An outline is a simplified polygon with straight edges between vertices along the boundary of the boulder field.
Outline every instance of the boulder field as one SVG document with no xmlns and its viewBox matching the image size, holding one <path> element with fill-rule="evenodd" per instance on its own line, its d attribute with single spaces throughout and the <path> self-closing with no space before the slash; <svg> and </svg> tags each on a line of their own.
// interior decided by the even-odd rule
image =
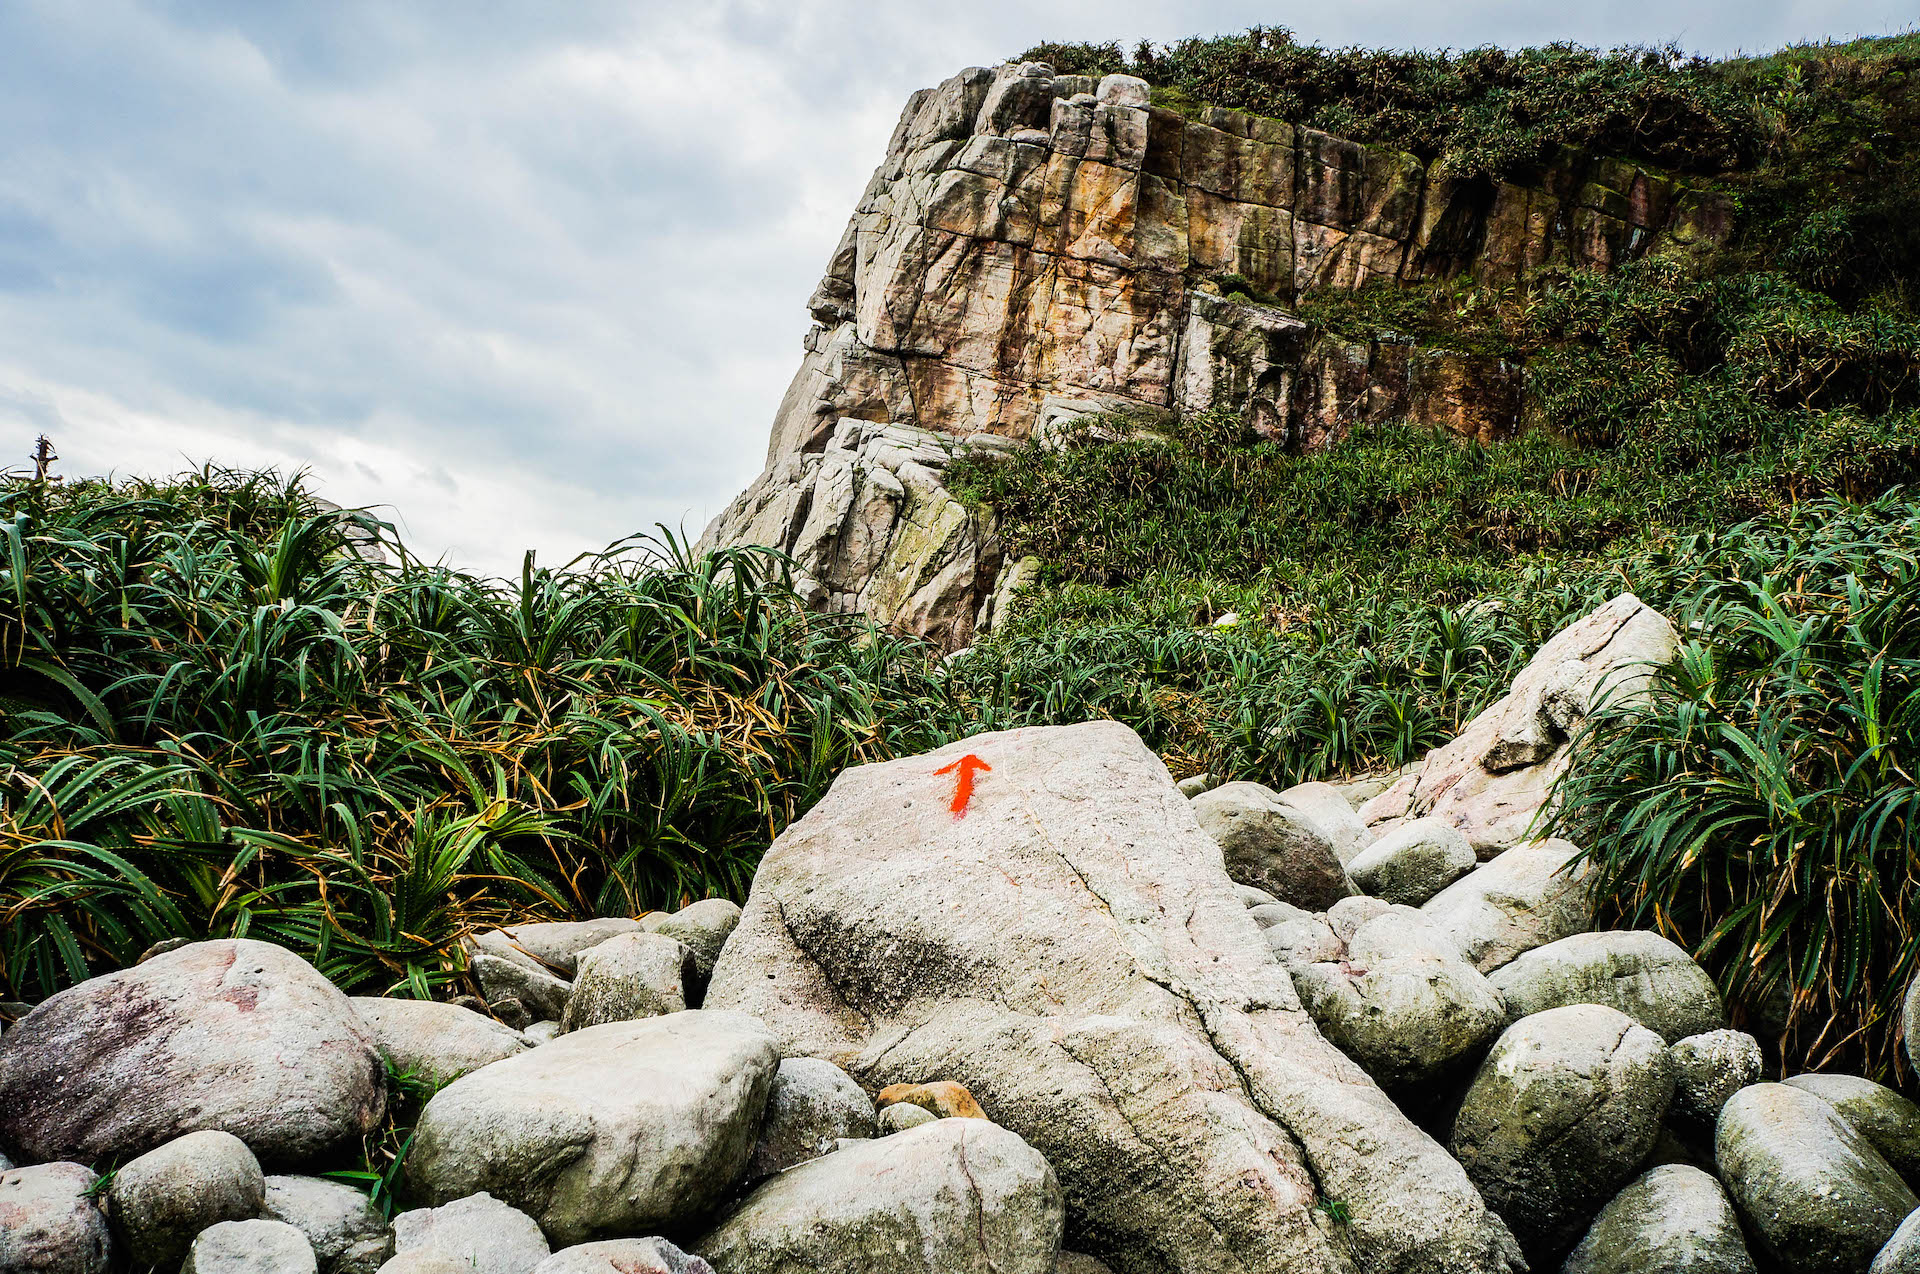
<svg viewBox="0 0 1920 1274">
<path fill-rule="evenodd" d="M 1571 1274 L 1901 1274 L 1920 1267 L 1920 1112 L 1902 1095 L 1857 1076 L 1817 1074 L 1764 1082 L 1759 1043 L 1729 1026 L 1717 989 L 1681 948 L 1650 932 L 1597 932 L 1573 845 L 1530 838 L 1549 788 L 1502 788 L 1497 820 L 1417 784 L 1395 796 L 1404 813 L 1363 818 L 1384 785 L 1178 785 L 1134 733 L 1112 722 L 979 735 L 934 753 L 851 769 L 769 848 L 743 909 L 721 899 L 639 917 L 530 924 L 473 935 L 463 950 L 479 996 L 451 1004 L 345 995 L 293 952 L 246 938 L 184 944 L 75 986 L 20 1014 L 0 1038 L 0 1274 L 94 1274 L 149 1269 L 246 1274 L 1092 1274 L 1465 1274 L 1563 1270 Z M 1523 685 L 1469 730 L 1479 766 L 1510 766 L 1531 693 Z M 378 1146 L 406 1147 L 376 1196 L 343 1177 Z M 957 814 L 952 763 L 970 754 L 986 764 Z M 1579 685 L 1599 644 L 1583 638 L 1552 684 Z M 1565 738 L 1548 733 L 1526 764 L 1566 765 Z M 1497 824 L 1522 829 L 1504 846 L 1475 833 Z M 1620 603 L 1614 632 L 1652 612 Z M 1546 720 L 1577 725 L 1564 694 Z"/>
</svg>

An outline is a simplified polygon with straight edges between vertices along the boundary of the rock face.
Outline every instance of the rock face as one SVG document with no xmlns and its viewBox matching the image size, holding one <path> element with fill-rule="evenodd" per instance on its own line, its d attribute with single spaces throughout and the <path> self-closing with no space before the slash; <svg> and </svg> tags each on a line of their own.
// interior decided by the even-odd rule
<svg viewBox="0 0 1920 1274">
<path fill-rule="evenodd" d="M 183 1133 L 214 1128 L 238 1135 L 262 1160 L 298 1163 L 375 1127 L 384 1111 L 385 1072 L 371 1034 L 341 992 L 304 961 L 276 945 L 241 939 L 191 944 L 125 970 L 91 979 L 47 999 L 7 1034 L 0 1048 L 0 1144 L 23 1151 L 27 1160 L 103 1160 L 141 1154 Z"/>
<path fill-rule="evenodd" d="M 372 1031 L 379 1051 L 400 1074 L 413 1076 L 438 1087 L 490 1063 L 526 1050 L 531 1045 L 523 1035 L 488 1017 L 461 1006 L 431 1001 L 378 997 L 352 997 L 353 1009 Z"/>
<path fill-rule="evenodd" d="M 1725 1027 L 1724 1003 L 1710 977 L 1680 947 L 1657 934 L 1643 931 L 1609 931 L 1573 935 L 1523 953 L 1491 975 L 1491 982 L 1505 1000 L 1514 1019 L 1568 1004 L 1599 1004 L 1613 1007 L 1671 1042 Z"/>
<path fill-rule="evenodd" d="M 1561 1254 L 1578 1239 L 1602 1204 L 1632 1176 L 1657 1141 L 1673 1088 L 1671 1066 L 1660 1038 L 1612 1008 L 1579 1004 L 1525 1017 L 1500 1036 L 1463 1099 L 1452 1133 L 1452 1148 L 1492 1207 L 1505 1219 L 1532 1257 L 1543 1262 Z"/>
<path fill-rule="evenodd" d="M 1334 837 L 1318 818 L 1265 787 L 1248 781 L 1225 784 L 1193 799 L 1190 805 L 1203 830 L 1217 842 L 1225 857 L 1227 874 L 1235 883 L 1264 890 L 1285 903 L 1317 913 L 1358 892 L 1347 873 Z"/>
<path fill-rule="evenodd" d="M 853 1145 L 790 1170 L 764 1184 L 712 1232 L 693 1244 L 719 1274 L 783 1274 L 796 1270 L 834 1270 L 854 1274 L 1053 1274 L 1064 1216 L 1060 1187 L 1045 1159 L 1013 1133 L 985 1121 L 946 1118 L 870 1143 Z"/>
<path fill-rule="evenodd" d="M 265 1178 L 253 1153 L 233 1134 L 208 1130 L 184 1135 L 123 1165 L 114 1175 L 106 1197 L 110 1218 L 126 1255 L 136 1264 L 173 1267 L 183 1258 L 196 1235 L 219 1222 L 251 1219 L 259 1215 L 265 1196 Z"/>
<path fill-rule="evenodd" d="M 435 1094 L 423 1110 L 406 1164 L 406 1178 L 419 1199 L 438 1204 L 484 1191 L 532 1215 L 552 1238 L 567 1243 L 613 1234 L 655 1231 L 697 1219 L 742 1175 L 752 1151 L 781 1053 L 760 1024 L 736 1014 L 691 1011 L 580 1030 L 475 1072 Z"/>
<path fill-rule="evenodd" d="M 1123 1271 L 1330 1271 L 1348 1268 L 1348 1242 L 1365 1270 L 1509 1269 L 1512 1241 L 1454 1161 L 1405 1118 L 1361 1070 L 1322 1039 L 1226 876 L 1222 858 L 1159 762 L 1124 725 L 1094 722 L 978 736 L 930 755 L 847 770 L 820 804 L 776 839 L 758 871 L 743 920 L 716 969 L 708 1004 L 755 1014 L 774 1030 L 786 1052 L 832 1059 L 870 1090 L 939 1076 L 964 1084 L 989 1112 L 1042 1153 L 1062 1180 L 1077 1244 Z M 989 762 L 963 819 L 948 812 L 951 780 L 933 771 L 966 751 Z M 1338 1240 L 1320 1227 L 1320 1199 L 1339 1199 L 1351 1218 Z"/>
<path fill-rule="evenodd" d="M 1373 280 L 1423 280 L 1465 272 L 1504 283 L 1547 263 L 1597 269 L 1726 233 L 1726 212 L 1698 192 L 1631 164 L 1564 154 L 1532 186 L 1475 184 L 1431 174 L 1417 157 L 1226 109 L 1185 115 L 1150 105 L 1140 80 L 1093 81 L 1031 65 L 969 69 L 911 98 L 810 302 L 815 325 L 773 426 L 765 475 L 709 527 L 704 543 L 768 543 L 794 553 L 820 600 L 963 646 L 992 609 L 1001 563 L 990 525 L 970 521 L 945 493 L 938 465 L 875 458 L 876 449 L 933 450 L 944 440 L 1044 437 L 1064 419 L 1094 410 L 1237 411 L 1263 436 L 1297 447 L 1325 446 L 1362 420 L 1415 419 L 1486 441 L 1513 433 L 1521 412 L 1522 368 L 1497 358 L 1416 347 L 1394 333 L 1352 341 L 1314 330 L 1287 307 L 1309 293 L 1351 290 Z"/>
<path fill-rule="evenodd" d="M 1678 657 L 1678 638 L 1666 618 L 1630 594 L 1621 594 L 1553 636 L 1515 679 L 1506 696 L 1474 718 L 1455 740 L 1428 754 L 1420 766 L 1361 808 L 1360 817 L 1381 834 L 1407 819 L 1435 816 L 1460 830 L 1483 858 L 1530 837 L 1554 783 L 1569 767 L 1572 740 L 1589 716 L 1602 706 L 1627 707 L 1641 696 L 1654 668 Z"/>
<path fill-rule="evenodd" d="M 1753 1274 L 1755 1265 L 1745 1246 L 1737 1217 L 1719 1183 L 1710 1174 L 1690 1166 L 1673 1164 L 1653 1168 L 1624 1189 L 1605 1207 L 1562 1268 L 1562 1274 Z"/>
<path fill-rule="evenodd" d="M 1828 1104 L 1809 1092 L 1782 1084 L 1755 1084 L 1736 1093 L 1721 1110 L 1715 1142 L 1716 1165 L 1750 1231 L 1773 1258 L 1790 1269 L 1816 1274 L 1865 1271 L 1919 1200 L 1874 1148 Z"/>
<path fill-rule="evenodd" d="M 98 1179 L 91 1170 L 77 1163 L 51 1163 L 0 1171 L 0 1270 L 25 1274 L 107 1274 L 112 1246 L 107 1221 L 90 1197 Z"/>
</svg>

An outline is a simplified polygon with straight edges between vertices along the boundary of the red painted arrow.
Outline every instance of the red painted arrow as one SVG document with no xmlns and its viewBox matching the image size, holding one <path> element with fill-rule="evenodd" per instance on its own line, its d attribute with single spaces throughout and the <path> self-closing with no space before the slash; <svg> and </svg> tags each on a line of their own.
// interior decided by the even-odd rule
<svg viewBox="0 0 1920 1274">
<path fill-rule="evenodd" d="M 956 817 L 964 816 L 974 789 L 974 771 L 989 771 L 993 768 L 976 755 L 969 752 L 957 760 L 935 771 L 935 776 L 941 776 L 958 771 L 955 792 L 950 808 Z"/>
</svg>

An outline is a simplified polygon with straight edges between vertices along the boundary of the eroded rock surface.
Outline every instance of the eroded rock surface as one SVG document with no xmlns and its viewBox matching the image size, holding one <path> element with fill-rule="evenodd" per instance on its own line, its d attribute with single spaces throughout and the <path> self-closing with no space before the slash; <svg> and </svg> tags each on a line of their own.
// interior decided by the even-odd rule
<svg viewBox="0 0 1920 1274">
<path fill-rule="evenodd" d="M 822 802 L 778 838 L 761 865 L 741 924 L 717 967 L 708 1003 L 761 1017 L 789 1052 L 832 1059 L 871 1089 L 938 1076 L 964 1084 L 991 1115 L 1044 1153 L 1065 1190 L 1076 1245 L 1126 1271 L 1336 1271 L 1350 1267 L 1380 1271 L 1507 1270 L 1516 1251 L 1457 1163 L 1401 1114 L 1364 1072 L 1322 1039 L 1225 874 L 1223 859 L 1158 761 L 1124 725 L 1095 722 L 978 736 L 932 754 L 845 771 Z M 948 812 L 951 781 L 932 772 L 966 751 L 988 761 L 963 819 Z M 1321 1200 L 1339 1200 L 1350 1219 L 1338 1236 L 1322 1226 Z"/>
</svg>

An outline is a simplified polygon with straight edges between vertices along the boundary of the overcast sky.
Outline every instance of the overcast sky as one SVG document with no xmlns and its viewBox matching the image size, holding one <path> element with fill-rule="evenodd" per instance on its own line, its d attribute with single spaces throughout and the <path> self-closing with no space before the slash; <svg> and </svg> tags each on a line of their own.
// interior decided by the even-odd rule
<svg viewBox="0 0 1920 1274">
<path fill-rule="evenodd" d="M 652 3 L 309 2 L 0 0 L 0 465 L 21 465 L 36 433 L 52 434 L 67 473 L 166 472 L 199 460 L 312 469 L 321 492 L 344 503 L 383 505 L 421 553 L 498 573 L 530 546 L 555 562 L 660 521 L 697 530 L 758 472 L 774 407 L 798 361 L 809 293 L 908 93 L 966 65 L 998 62 L 1043 39 L 1157 40 L 1286 24 L 1305 40 L 1403 47 L 1674 41 L 1713 54 L 1905 28 L 1912 0 L 1641 0 L 1620 4 L 1410 0 L 875 3 L 812 0 Z"/>
</svg>

